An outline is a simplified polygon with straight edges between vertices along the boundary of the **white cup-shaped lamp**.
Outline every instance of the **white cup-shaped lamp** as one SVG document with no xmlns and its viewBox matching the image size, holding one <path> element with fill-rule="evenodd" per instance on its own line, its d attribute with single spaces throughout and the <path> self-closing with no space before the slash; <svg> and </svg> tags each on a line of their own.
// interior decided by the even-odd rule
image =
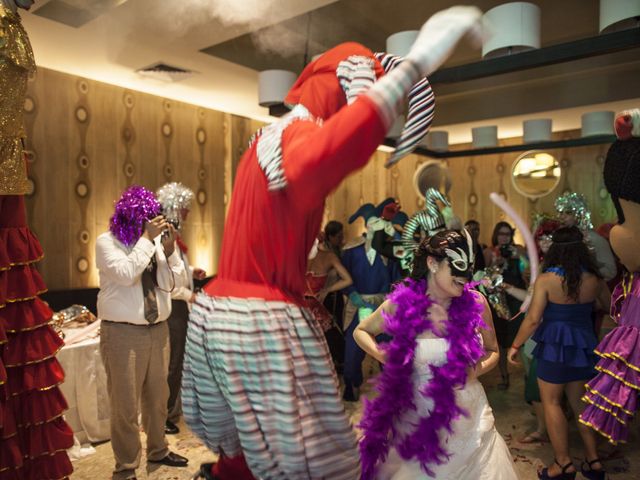
<svg viewBox="0 0 640 480">
<path fill-rule="evenodd" d="M 258 93 L 260 106 L 267 107 L 282 103 L 292 85 L 293 85 L 297 77 L 294 72 L 283 70 L 266 70 L 260 72 L 258 78 Z"/>
<path fill-rule="evenodd" d="M 596 112 L 592 112 L 586 113 L 581 116 L 581 136 L 585 137 L 603 135 L 614 135 L 614 119 L 615 113 L 612 111 L 598 111 Z"/>
<path fill-rule="evenodd" d="M 419 32 L 416 30 L 412 30 L 408 31 L 402 31 L 389 36 L 386 41 L 386 53 L 401 56 L 403 57 L 407 55 L 411 47 L 415 41 Z"/>
<path fill-rule="evenodd" d="M 482 52 L 483 58 L 492 58 L 528 50 L 540 48 L 540 7 L 530 2 L 512 2 L 497 6 L 487 11 L 483 17 L 483 25 L 488 34 L 483 44 Z"/>
<path fill-rule="evenodd" d="M 429 132 L 425 138 L 421 143 L 429 149 L 434 151 L 443 152 L 448 151 L 449 147 L 448 136 L 448 132 L 443 130 L 439 131 L 434 130 Z"/>
<path fill-rule="evenodd" d="M 497 126 L 484 126 L 480 127 L 472 128 L 472 144 L 474 148 L 483 148 L 494 147 L 498 145 Z"/>
<path fill-rule="evenodd" d="M 532 120 L 527 120 L 523 122 L 523 143 L 532 143 L 543 142 L 552 140 L 552 119 L 534 119 Z"/>
<path fill-rule="evenodd" d="M 599 27 L 600 33 L 609 33 L 634 27 L 639 25 L 640 9 L 640 0 L 600 0 L 600 8 Z"/>
</svg>

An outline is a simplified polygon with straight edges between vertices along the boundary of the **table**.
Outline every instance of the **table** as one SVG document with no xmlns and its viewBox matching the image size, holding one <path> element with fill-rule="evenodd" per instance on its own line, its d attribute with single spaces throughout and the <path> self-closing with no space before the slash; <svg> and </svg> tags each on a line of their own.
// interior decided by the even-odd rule
<svg viewBox="0 0 640 480">
<path fill-rule="evenodd" d="M 69 408 L 65 415 L 65 419 L 72 429 L 78 441 L 82 444 L 105 441 L 110 439 L 110 412 L 107 389 L 106 373 L 101 359 L 99 347 L 100 339 L 96 337 L 80 340 L 70 345 L 66 345 L 58 352 L 57 357 L 65 372 L 65 380 L 60 389 L 66 398 Z M 68 339 L 73 335 L 69 332 L 65 332 Z"/>
</svg>

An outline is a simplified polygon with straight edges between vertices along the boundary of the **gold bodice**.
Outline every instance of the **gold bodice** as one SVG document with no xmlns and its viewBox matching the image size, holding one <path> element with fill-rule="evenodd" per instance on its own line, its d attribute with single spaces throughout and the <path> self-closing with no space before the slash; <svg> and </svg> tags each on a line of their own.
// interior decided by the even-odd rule
<svg viewBox="0 0 640 480">
<path fill-rule="evenodd" d="M 0 3 L 0 195 L 20 195 L 27 192 L 28 187 L 23 149 L 23 141 L 25 137 L 23 111 L 29 73 L 35 69 L 35 63 L 30 43 L 18 15 L 5 8 Z"/>
</svg>

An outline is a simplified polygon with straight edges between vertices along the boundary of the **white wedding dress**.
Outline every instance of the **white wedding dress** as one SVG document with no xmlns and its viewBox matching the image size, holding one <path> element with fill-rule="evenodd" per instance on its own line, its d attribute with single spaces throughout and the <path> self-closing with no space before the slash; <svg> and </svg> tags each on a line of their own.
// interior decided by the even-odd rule
<svg viewBox="0 0 640 480">
<path fill-rule="evenodd" d="M 457 404 L 469 413 L 468 417 L 462 416 L 453 422 L 453 434 L 444 433 L 446 450 L 452 455 L 447 463 L 440 465 L 430 465 L 436 477 L 427 475 L 416 460 L 407 461 L 402 459 L 394 448 L 390 450 L 387 460 L 378 469 L 377 480 L 425 480 L 429 479 L 480 480 L 518 480 L 510 453 L 503 439 L 495 428 L 493 415 L 483 388 L 477 378 L 467 382 L 464 388 L 456 392 Z M 403 436 L 414 431 L 421 417 L 429 414 L 433 404 L 432 400 L 424 397 L 419 391 L 431 378 L 430 365 L 440 366 L 445 362 L 448 345 L 446 339 L 434 338 L 423 338 L 418 340 L 414 362 L 413 382 L 415 386 L 414 395 L 416 410 L 405 413 L 396 426 Z"/>
</svg>

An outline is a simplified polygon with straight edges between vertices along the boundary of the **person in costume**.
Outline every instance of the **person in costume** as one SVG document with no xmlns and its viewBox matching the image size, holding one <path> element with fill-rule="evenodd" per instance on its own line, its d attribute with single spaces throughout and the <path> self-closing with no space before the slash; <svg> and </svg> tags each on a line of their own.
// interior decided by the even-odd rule
<svg viewBox="0 0 640 480">
<path fill-rule="evenodd" d="M 503 283 L 518 289 L 527 289 L 527 281 L 525 275 L 528 265 L 525 248 L 514 243 L 515 230 L 508 222 L 500 221 L 494 227 L 492 235 L 492 246 L 484 250 L 485 264 L 490 268 L 496 268 L 502 275 Z M 507 389 L 510 385 L 508 366 L 506 354 L 509 347 L 510 347 L 524 317 L 520 312 L 522 301 L 505 290 L 506 295 L 504 299 L 506 309 L 494 308 L 494 315 L 496 333 L 500 347 L 500 360 L 499 365 L 502 381 L 498 385 L 498 389 Z"/>
<path fill-rule="evenodd" d="M 640 386 L 640 108 L 619 113 L 615 122 L 617 139 L 608 151 L 604 168 L 604 179 L 606 187 L 610 193 L 618 214 L 618 224 L 610 230 L 610 240 L 614 251 L 626 269 L 622 282 L 615 289 L 612 296 L 611 316 L 618 325 L 597 345 L 596 354 L 600 357 L 596 368 L 598 373 L 586 386 L 587 391 L 583 399 L 587 404 L 579 420 L 613 443 L 624 442 L 628 439 L 629 427 L 638 408 L 638 396 Z"/>
<path fill-rule="evenodd" d="M 345 288 L 349 287 L 353 282 L 351 277 L 336 254 L 318 246 L 313 256 L 309 260 L 305 277 L 307 289 L 304 293 L 306 302 L 306 306 L 311 312 L 325 334 L 332 328 L 335 320 L 332 315 L 323 304 L 327 296 L 334 292 L 338 292 Z M 337 281 L 327 285 L 327 281 L 330 273 L 334 272 L 338 277 Z"/>
<path fill-rule="evenodd" d="M 167 381 L 169 362 L 169 329 L 167 320 L 171 311 L 171 294 L 176 284 L 175 278 L 184 275 L 184 265 L 175 246 L 175 228 L 161 214 L 161 207 L 153 193 L 143 187 L 134 185 L 125 190 L 116 204 L 114 213 L 110 220 L 109 230 L 96 239 L 96 265 L 98 269 L 100 287 L 97 300 L 97 313 L 101 320 L 100 351 L 107 378 L 110 410 L 111 444 L 115 461 L 113 480 L 135 479 L 141 456 L 141 449 L 139 417 L 141 417 L 146 435 L 147 458 L 150 462 L 175 467 L 187 466 L 187 459 L 169 450 L 165 435 L 169 389 Z"/>
<path fill-rule="evenodd" d="M 596 357 L 594 351 L 597 342 L 592 323 L 592 314 L 596 303 L 608 308 L 609 291 L 584 241 L 583 234 L 576 226 L 559 228 L 553 233 L 551 246 L 544 259 L 542 270 L 535 283 L 532 300 L 521 326 L 508 353 L 509 362 L 516 364 L 522 346 L 532 334 L 536 344 L 533 354 L 537 361 L 537 375 L 548 433 L 554 452 L 554 462 L 538 474 L 540 479 L 574 479 L 577 473 L 569 452 L 568 425 L 562 407 L 564 394 L 576 417 L 580 415 L 584 407 L 580 399 L 584 392 L 584 383 L 595 375 Z M 582 470 L 583 475 L 590 479 L 604 479 L 604 474 L 596 452 L 596 437 L 592 430 L 578 422 L 578 429 L 584 444 L 585 460 Z"/>
<path fill-rule="evenodd" d="M 386 200 L 376 207 L 371 204 L 366 204 L 360 207 L 349 219 L 349 223 L 355 222 L 359 217 L 363 218 L 368 231 L 360 241 L 347 246 L 343 253 L 343 264 L 353 279 L 353 284 L 344 291 L 348 298 L 345 308 L 344 323 L 345 341 L 344 388 L 343 399 L 347 401 L 357 401 L 359 397 L 359 389 L 363 382 L 362 363 L 365 357 L 365 352 L 354 342 L 353 333 L 360 320 L 367 316 L 383 302 L 385 297 L 389 293 L 393 277 L 393 267 L 387 259 L 373 248 L 373 241 L 376 233 L 387 230 L 387 234 L 393 234 L 393 227 L 390 222 L 386 221 L 378 216 L 383 211 Z"/>
<path fill-rule="evenodd" d="M 474 273 L 478 271 L 484 270 L 486 266 L 483 253 L 486 248 L 485 244 L 480 243 L 480 224 L 477 220 L 472 219 L 465 221 L 464 227 L 470 234 L 472 238 L 474 247 L 474 254 L 475 260 L 474 269 Z"/>
<path fill-rule="evenodd" d="M 554 205 L 559 219 L 564 226 L 576 226 L 582 231 L 586 241 L 595 258 L 601 276 L 607 281 L 615 277 L 617 273 L 617 266 L 609 244 L 605 238 L 600 235 L 594 230 L 591 218 L 591 213 L 589 209 L 584 195 L 573 192 L 569 192 L 564 194 L 557 198 Z"/>
<path fill-rule="evenodd" d="M 188 317 L 191 305 L 195 301 L 194 284 L 193 279 L 201 280 L 206 277 L 206 273 L 203 269 L 191 267 L 187 255 L 188 249 L 180 235 L 183 223 L 187 218 L 194 195 L 192 190 L 177 182 L 172 182 L 164 185 L 158 190 L 156 195 L 165 219 L 176 228 L 176 243 L 175 250 L 179 255 L 184 267 L 183 274 L 174 276 L 176 286 L 171 293 L 171 312 L 167 320 L 169 331 L 170 354 L 168 375 L 169 395 L 167 406 L 168 415 L 165 427 L 165 434 L 175 434 L 179 432 L 177 424 L 182 414 L 179 395 L 181 383 Z"/>
<path fill-rule="evenodd" d="M 257 132 L 239 165 L 225 228 L 217 278 L 196 299 L 188 328 L 182 394 L 184 417 L 191 430 L 221 457 L 215 465 L 202 465 L 201 475 L 225 480 L 257 477 L 299 479 L 308 478 L 357 479 L 360 470 L 356 449 L 356 440 L 337 392 L 338 385 L 323 333 L 304 306 L 305 276 L 308 255 L 321 226 L 325 198 L 346 176 L 365 165 L 384 138 L 411 90 L 407 123 L 390 160 L 391 164 L 413 149 L 426 130 L 425 116 L 433 107 L 433 98 L 425 76 L 440 66 L 464 35 L 480 36 L 480 11 L 470 7 L 455 7 L 439 13 L 427 21 L 405 60 L 385 54 L 374 55 L 370 50 L 354 42 L 338 45 L 307 65 L 284 100 L 293 111 Z"/>
<path fill-rule="evenodd" d="M 495 428 L 493 414 L 478 378 L 495 367 L 498 361 L 498 348 L 489 307 L 484 297 L 470 288 L 474 262 L 472 241 L 467 231 L 445 230 L 423 239 L 416 253 L 411 278 L 399 284 L 374 314 L 361 321 L 355 332 L 356 341 L 367 352 L 385 365 L 377 383 L 378 397 L 366 403 L 361 425 L 363 436 L 360 447 L 364 480 L 375 479 L 408 479 L 453 478 L 463 480 L 517 480 L 510 453 L 504 441 Z M 379 345 L 374 338 L 383 331 L 393 338 L 387 343 Z"/>
<path fill-rule="evenodd" d="M 66 401 L 58 387 L 64 380 L 64 373 L 55 356 L 64 342 L 49 324 L 53 313 L 39 297 L 47 288 L 36 268 L 36 263 L 43 258 L 42 248 L 27 223 L 24 195 L 30 191 L 24 151 L 25 132 L 23 111 L 28 77 L 36 68 L 32 49 L 18 13 L 19 8 L 27 9 L 34 3 L 30 0 L 0 0 L 0 480 L 57 480 L 70 476 L 73 468 L 66 452 L 73 444 L 73 432 L 62 416 L 67 407 Z"/>
<path fill-rule="evenodd" d="M 547 431 L 538 383 L 537 372 L 537 358 L 531 356 L 537 342 L 529 338 L 523 347 L 521 357 L 526 372 L 524 397 L 526 402 L 532 405 L 535 413 L 537 425 L 535 430 L 518 438 L 518 442 L 526 444 L 548 441 Z M 560 222 L 554 219 L 541 216 L 534 224 L 534 238 L 538 252 L 539 261 L 542 262 L 552 243 L 552 234 L 561 226 Z M 526 289 L 520 289 L 508 284 L 503 284 L 502 288 L 510 295 L 519 300 L 524 301 L 528 293 Z"/>
</svg>

